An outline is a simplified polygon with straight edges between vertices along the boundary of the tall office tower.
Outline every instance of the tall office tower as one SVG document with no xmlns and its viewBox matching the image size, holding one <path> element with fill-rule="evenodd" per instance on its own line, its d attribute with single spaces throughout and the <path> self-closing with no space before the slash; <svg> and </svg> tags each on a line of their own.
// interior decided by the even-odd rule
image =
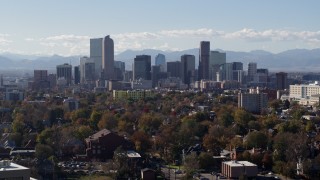
<svg viewBox="0 0 320 180">
<path fill-rule="evenodd" d="M 156 55 L 155 60 L 155 65 L 159 65 L 160 67 L 160 71 L 162 72 L 166 72 L 166 62 L 165 55 L 161 54 L 157 54 L 159 55 Z"/>
<path fill-rule="evenodd" d="M 103 39 L 103 43 L 102 60 L 103 78 L 103 79 L 107 80 L 111 80 L 115 77 L 113 77 L 114 73 L 114 43 L 112 39 L 111 39 L 109 35 Z"/>
<path fill-rule="evenodd" d="M 169 77 L 177 77 L 181 78 L 181 63 L 180 61 L 176 61 L 174 62 L 167 62 L 167 72 L 169 73 Z"/>
<path fill-rule="evenodd" d="M 50 87 L 50 84 L 48 80 L 48 75 L 47 70 L 34 70 L 34 75 L 33 90 L 45 89 Z"/>
<path fill-rule="evenodd" d="M 114 66 L 115 68 L 119 68 L 121 72 L 125 72 L 125 62 L 119 61 L 114 61 Z"/>
<path fill-rule="evenodd" d="M 257 63 L 253 62 L 250 62 L 248 65 L 248 82 L 250 82 L 254 81 L 254 77 L 256 76 L 257 72 Z"/>
<path fill-rule="evenodd" d="M 151 80 L 151 56 L 149 55 L 138 55 L 134 58 L 133 73 L 133 80 L 137 80 L 141 78 L 145 80 Z"/>
<path fill-rule="evenodd" d="M 75 66 L 74 69 L 74 84 L 80 84 L 80 67 L 79 66 Z"/>
<path fill-rule="evenodd" d="M 233 72 L 233 76 L 232 80 L 237 81 L 241 83 L 243 82 L 243 63 L 239 62 L 235 62 L 231 63 L 233 64 L 233 69 L 232 67 Z"/>
<path fill-rule="evenodd" d="M 115 77 L 116 80 L 122 80 L 124 79 L 125 67 L 125 62 L 119 61 L 114 61 L 114 65 Z"/>
<path fill-rule="evenodd" d="M 267 86 L 268 80 L 268 76 L 269 74 L 268 69 L 257 69 L 257 73 L 256 77 L 255 82 L 258 82 L 260 86 L 265 87 Z"/>
<path fill-rule="evenodd" d="M 209 68 L 209 79 L 212 80 L 217 81 L 217 79 L 216 75 L 219 70 L 221 65 L 226 63 L 226 53 L 217 51 L 210 51 Z"/>
<path fill-rule="evenodd" d="M 189 85 L 191 83 L 195 82 L 195 56 L 193 55 L 182 55 L 181 58 L 181 66 L 182 82 L 185 84 Z"/>
<path fill-rule="evenodd" d="M 101 77 L 102 67 L 102 52 L 103 42 L 103 38 L 97 38 L 93 39 L 90 39 L 90 58 L 93 59 L 93 60 L 95 64 L 95 74 L 96 78 L 100 78 Z"/>
<path fill-rule="evenodd" d="M 48 70 L 34 70 L 34 82 L 47 81 L 48 76 L 47 71 Z"/>
<path fill-rule="evenodd" d="M 209 79 L 209 67 L 210 49 L 210 42 L 208 41 L 202 41 L 200 42 L 199 57 L 199 66 L 198 70 L 199 76 L 199 80 L 204 79 Z"/>
<path fill-rule="evenodd" d="M 66 81 L 68 86 L 69 85 L 71 84 L 72 76 L 72 65 L 71 65 L 67 63 L 64 64 L 60 65 L 57 65 L 56 70 L 57 68 L 57 79 L 58 79 L 64 78 Z"/>
<path fill-rule="evenodd" d="M 50 74 L 48 75 L 48 79 L 50 86 L 50 88 L 52 88 L 56 87 L 57 79 L 57 75 L 55 74 Z"/>
<path fill-rule="evenodd" d="M 152 87 L 157 87 L 158 82 L 160 74 L 161 70 L 160 72 L 161 66 L 159 65 L 154 65 L 156 66 L 152 66 L 151 75 L 152 83 Z"/>
<path fill-rule="evenodd" d="M 221 80 L 225 80 L 228 81 L 233 80 L 233 64 L 231 63 L 226 63 L 224 64 L 223 64 L 219 67 L 221 67 L 220 71 L 221 69 L 221 73 L 220 73 L 222 76 L 220 80 L 221 82 Z"/>
<path fill-rule="evenodd" d="M 276 86 L 277 90 L 283 90 L 288 88 L 287 75 L 287 73 L 283 72 L 278 72 L 280 73 L 276 73 Z"/>
<path fill-rule="evenodd" d="M 90 82 L 95 80 L 95 65 L 94 60 L 88 57 L 84 56 L 85 57 L 80 57 L 80 81 L 81 83 L 85 83 L 89 81 L 91 81 Z"/>
</svg>

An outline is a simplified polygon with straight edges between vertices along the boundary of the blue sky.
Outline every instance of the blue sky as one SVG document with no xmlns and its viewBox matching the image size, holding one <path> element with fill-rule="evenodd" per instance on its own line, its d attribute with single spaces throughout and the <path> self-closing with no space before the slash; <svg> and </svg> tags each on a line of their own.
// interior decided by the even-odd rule
<svg viewBox="0 0 320 180">
<path fill-rule="evenodd" d="M 61 0 L 48 1 L 38 0 L 2 0 L 0 4 L 0 53 L 10 52 L 12 53 L 50 55 L 54 54 L 65 55 L 89 55 L 89 38 L 101 37 L 110 34 L 115 43 L 115 52 L 119 53 L 128 49 L 145 49 L 180 50 L 198 47 L 201 40 L 211 41 L 211 49 L 219 48 L 224 50 L 247 51 L 260 49 L 277 53 L 288 49 L 301 48 L 307 49 L 320 48 L 320 15 L 319 10 L 320 0 L 270 0 L 266 1 L 258 0 L 164 0 Z"/>
</svg>

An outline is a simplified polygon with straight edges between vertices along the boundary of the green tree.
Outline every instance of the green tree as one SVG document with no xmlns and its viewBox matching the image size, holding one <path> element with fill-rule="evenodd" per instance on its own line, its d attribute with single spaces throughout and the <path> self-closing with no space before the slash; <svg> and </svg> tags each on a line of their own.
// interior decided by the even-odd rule
<svg viewBox="0 0 320 180">
<path fill-rule="evenodd" d="M 118 124 L 117 120 L 111 112 L 107 112 L 103 113 L 102 117 L 98 124 L 98 128 L 101 129 L 107 128 L 108 129 L 113 129 L 118 126 L 116 125 Z"/>
<path fill-rule="evenodd" d="M 186 172 L 186 176 L 189 178 L 191 178 L 194 172 L 195 173 L 196 171 L 199 167 L 199 161 L 197 156 L 196 153 L 192 153 L 186 156 L 183 164 Z"/>
<path fill-rule="evenodd" d="M 35 148 L 35 155 L 39 160 L 43 160 L 48 158 L 53 155 L 54 151 L 53 150 L 49 145 L 41 144 L 37 144 Z"/>
<path fill-rule="evenodd" d="M 90 118 L 90 123 L 91 127 L 96 128 L 97 128 L 97 126 L 102 116 L 103 115 L 99 112 L 95 110 L 91 113 Z"/>
<path fill-rule="evenodd" d="M 212 154 L 205 152 L 201 152 L 198 158 L 199 162 L 199 168 L 202 169 L 210 169 L 214 166 L 214 162 L 215 162 L 213 158 Z"/>
<path fill-rule="evenodd" d="M 252 131 L 254 132 L 250 132 L 247 137 L 246 144 L 248 147 L 249 148 L 261 148 L 265 149 L 268 143 L 268 137 L 263 133 L 259 131 Z"/>
<path fill-rule="evenodd" d="M 81 140 L 83 140 L 88 137 L 93 133 L 93 131 L 89 126 L 85 126 L 83 125 L 79 127 L 78 126 L 75 132 L 75 137 Z"/>
<path fill-rule="evenodd" d="M 254 119 L 251 113 L 248 112 L 243 109 L 239 108 L 235 111 L 234 116 L 235 123 L 236 123 L 242 126 L 243 127 L 248 127 L 248 122 L 249 122 Z"/>
</svg>

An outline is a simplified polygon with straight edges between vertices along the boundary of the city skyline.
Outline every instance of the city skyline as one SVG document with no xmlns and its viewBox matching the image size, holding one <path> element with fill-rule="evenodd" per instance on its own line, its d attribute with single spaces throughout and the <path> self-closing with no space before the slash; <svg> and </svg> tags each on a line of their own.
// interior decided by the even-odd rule
<svg viewBox="0 0 320 180">
<path fill-rule="evenodd" d="M 320 2 L 313 0 L 306 2 L 285 0 L 281 1 L 256 2 L 247 0 L 239 2 L 232 1 L 217 1 L 203 0 L 200 5 L 198 1 L 171 1 L 167 0 L 159 2 L 142 0 L 133 2 L 124 0 L 111 2 L 89 2 L 81 0 L 60 1 L 40 3 L 40 1 L 33 0 L 24 2 L 9 1 L 3 2 L 0 8 L 0 19 L 3 25 L 0 31 L 0 53 L 7 53 L 49 55 L 57 54 L 66 56 L 71 55 L 89 55 L 90 38 L 97 38 L 109 35 L 115 42 L 115 55 L 126 50 L 156 49 L 169 51 L 196 48 L 200 41 L 208 41 L 212 42 L 211 48 L 238 51 L 249 51 L 259 49 L 276 53 L 290 49 L 300 48 L 305 49 L 320 48 L 320 25 L 315 23 L 320 16 L 317 12 Z M 175 11 L 180 8 L 184 10 L 181 12 Z"/>
</svg>

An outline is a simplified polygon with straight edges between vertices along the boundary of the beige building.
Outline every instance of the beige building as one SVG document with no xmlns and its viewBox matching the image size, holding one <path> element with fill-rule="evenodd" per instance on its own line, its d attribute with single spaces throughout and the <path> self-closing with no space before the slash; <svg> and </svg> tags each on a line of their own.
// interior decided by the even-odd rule
<svg viewBox="0 0 320 180">
<path fill-rule="evenodd" d="M 153 91 L 145 90 L 135 90 L 131 91 L 127 90 L 129 91 L 117 90 L 113 90 L 113 98 L 116 99 L 143 99 L 148 97 L 152 97 L 154 96 L 154 92 Z"/>
<path fill-rule="evenodd" d="M 317 81 L 313 84 L 308 84 L 294 85 L 290 85 L 290 91 L 289 98 L 291 99 L 298 100 L 300 104 L 307 105 L 312 105 L 319 102 L 320 88 L 320 86 Z"/>
<path fill-rule="evenodd" d="M 242 175 L 246 175 L 248 177 L 253 177 L 257 176 L 258 170 L 257 165 L 247 161 L 224 161 L 226 162 L 222 162 L 222 168 L 221 170 L 222 174 L 228 178 L 238 178 Z"/>
<path fill-rule="evenodd" d="M 298 99 L 305 98 L 309 98 L 311 95 L 320 94 L 320 86 L 317 82 L 314 84 L 308 84 L 294 85 L 290 85 L 290 98 L 294 98 Z"/>
</svg>

